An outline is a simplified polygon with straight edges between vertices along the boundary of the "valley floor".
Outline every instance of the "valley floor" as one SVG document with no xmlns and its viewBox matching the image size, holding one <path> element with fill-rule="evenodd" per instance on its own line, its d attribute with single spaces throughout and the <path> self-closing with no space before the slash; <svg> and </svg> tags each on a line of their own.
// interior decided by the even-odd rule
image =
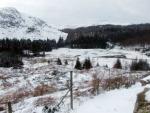
<svg viewBox="0 0 150 113">
<path fill-rule="evenodd" d="M 59 113 L 121 113 L 132 113 L 135 105 L 137 94 L 141 92 L 147 86 L 142 86 L 139 82 L 140 79 L 143 79 L 143 76 L 149 77 L 150 76 L 149 72 L 143 71 L 130 72 L 129 68 L 133 60 L 138 59 L 146 59 L 150 64 L 150 58 L 143 53 L 122 49 L 117 48 L 108 50 L 98 49 L 73 49 L 61 48 L 63 49 L 54 50 L 51 52 L 46 53 L 46 57 L 28 58 L 30 59 L 25 58 L 23 59 L 24 65 L 24 69 L 0 68 L 0 107 L 4 105 L 1 102 L 12 101 L 13 99 L 13 104 L 12 106 L 14 113 L 42 113 L 43 106 L 47 105 L 52 107 L 58 104 L 62 97 L 66 94 L 68 86 L 68 81 L 70 78 L 70 71 L 73 71 L 73 80 L 74 88 L 73 86 L 74 96 L 74 109 L 72 112 L 70 109 L 70 101 L 69 94 L 65 99 L 63 104 L 61 104 Z M 107 90 L 100 89 L 100 94 L 96 97 L 91 93 L 93 76 L 96 74 L 104 83 L 107 78 L 112 79 L 116 77 L 125 77 L 125 79 L 130 80 L 136 82 L 136 83 L 127 88 L 121 87 L 117 89 Z M 93 68 L 89 70 L 83 70 L 79 71 L 74 69 L 75 63 L 78 56 L 82 63 L 86 58 L 90 57 L 93 67 Z M 113 66 L 118 58 L 120 58 L 123 68 L 124 69 L 114 69 Z M 57 58 L 60 58 L 62 62 L 62 65 L 56 65 Z M 65 60 L 69 61 L 68 62 L 68 66 L 64 64 Z M 95 66 L 98 62 L 100 66 Z M 150 96 L 147 94 L 147 98 Z"/>
</svg>

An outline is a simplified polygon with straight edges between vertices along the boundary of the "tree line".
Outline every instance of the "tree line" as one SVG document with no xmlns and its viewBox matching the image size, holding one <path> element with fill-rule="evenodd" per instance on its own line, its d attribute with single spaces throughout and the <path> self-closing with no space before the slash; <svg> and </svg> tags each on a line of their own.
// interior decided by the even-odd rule
<svg viewBox="0 0 150 113">
<path fill-rule="evenodd" d="M 12 52 L 16 54 L 20 54 L 20 55 L 24 54 L 23 51 L 26 50 L 33 52 L 35 54 L 36 54 L 43 51 L 50 51 L 54 48 L 64 47 L 65 46 L 65 42 L 61 36 L 58 41 L 57 43 L 56 40 L 48 40 L 50 39 L 44 40 L 38 40 L 22 39 L 21 40 L 15 39 L 7 39 L 9 38 L 4 39 L 0 39 L 0 52 Z"/>
<path fill-rule="evenodd" d="M 85 49 L 94 48 L 100 48 L 105 49 L 107 46 L 107 40 L 103 38 L 102 39 L 99 35 L 95 34 L 94 36 L 87 36 L 81 35 L 79 38 L 75 39 L 70 42 L 71 48 L 81 48 Z"/>
<path fill-rule="evenodd" d="M 87 47 L 91 48 L 97 48 L 97 45 L 100 47 L 98 43 L 99 40 L 103 40 L 108 42 L 112 42 L 114 44 L 119 44 L 123 46 L 128 46 L 141 45 L 143 45 L 141 46 L 150 44 L 150 24 L 141 24 L 137 25 L 129 25 L 125 26 L 117 25 L 101 25 L 95 26 L 83 27 L 75 29 L 64 29 L 63 31 L 67 33 L 68 33 L 67 42 L 68 43 L 72 43 L 73 47 L 77 48 L 89 46 Z M 84 42 L 80 41 L 84 38 L 82 37 L 85 37 Z M 97 37 L 99 39 L 92 39 Z M 82 43 L 84 45 L 82 45 L 78 43 Z M 94 40 L 95 40 L 95 42 L 91 42 Z M 93 45 L 96 44 L 96 46 Z M 90 37 L 91 39 L 89 39 Z M 87 43 L 86 41 L 87 39 Z M 101 43 L 99 44 L 101 45 Z M 103 47 L 102 45 L 102 49 Z M 103 42 L 102 44 L 103 45 Z"/>
<path fill-rule="evenodd" d="M 22 58 L 20 55 L 17 55 L 11 52 L 1 52 L 0 55 L 0 67 L 9 67 L 18 68 L 22 68 L 23 65 Z"/>
<path fill-rule="evenodd" d="M 27 57 L 42 56 L 40 55 L 44 56 L 46 51 L 52 51 L 53 47 L 54 48 L 64 47 L 65 46 L 65 42 L 61 36 L 58 41 L 57 43 L 56 40 L 48 40 L 50 39 L 44 40 L 38 40 L 22 39 L 21 40 L 15 39 L 10 39 L 6 38 L 4 39 L 0 39 L 0 67 L 21 67 L 23 65 L 22 58 L 23 57 Z"/>
<path fill-rule="evenodd" d="M 133 60 L 129 68 L 130 68 L 130 71 L 146 71 L 150 70 L 150 66 L 147 60 L 142 60 L 144 59 L 136 60 L 138 59 L 134 60 Z M 122 65 L 120 59 L 117 59 L 116 63 L 114 64 L 113 68 L 120 69 L 122 69 Z"/>
</svg>

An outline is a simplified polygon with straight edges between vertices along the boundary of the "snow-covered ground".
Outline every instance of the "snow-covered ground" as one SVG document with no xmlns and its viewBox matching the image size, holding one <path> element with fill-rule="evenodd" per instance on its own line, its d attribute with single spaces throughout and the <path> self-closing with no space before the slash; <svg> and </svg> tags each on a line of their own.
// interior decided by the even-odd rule
<svg viewBox="0 0 150 113">
<path fill-rule="evenodd" d="M 142 91 L 144 87 L 143 87 L 138 83 L 127 89 L 123 88 L 118 89 L 110 91 L 102 91 L 99 96 L 93 98 L 93 95 L 87 93 L 91 88 L 91 83 L 94 74 L 97 74 L 101 79 L 105 79 L 109 77 L 114 78 L 112 77 L 120 76 L 133 77 L 133 79 L 140 77 L 148 73 L 149 72 L 135 72 L 129 73 L 129 67 L 132 61 L 136 59 L 145 59 L 150 63 L 150 58 L 142 53 L 123 49 L 122 50 L 117 48 L 104 50 L 102 49 L 70 49 L 64 48 L 60 49 L 54 50 L 52 52 L 48 52 L 45 57 L 29 58 L 23 58 L 24 65 L 24 69 L 0 68 L 0 99 L 11 99 L 15 97 L 14 95 L 25 95 L 26 97 L 22 99 L 18 102 L 13 105 L 14 113 L 41 113 L 44 105 L 36 105 L 38 100 L 41 98 L 45 98 L 52 97 L 55 101 L 54 106 L 58 103 L 63 95 L 67 92 L 67 84 L 70 77 L 70 71 L 73 71 L 74 93 L 74 103 L 75 107 L 74 111 L 70 111 L 69 106 L 69 94 L 66 99 L 59 112 L 60 113 L 66 113 L 70 112 L 77 113 L 92 113 L 90 112 L 99 113 L 132 113 L 134 106 L 137 94 Z M 81 62 L 83 62 L 85 58 L 90 58 L 92 62 L 93 68 L 89 70 L 85 70 L 79 71 L 75 70 L 74 67 L 77 57 L 79 57 Z M 33 94 L 36 88 L 43 84 L 53 87 L 50 91 L 39 96 L 34 96 Z M 120 58 L 124 69 L 120 70 L 114 69 L 112 68 L 118 57 Z M 61 58 L 63 65 L 59 66 L 56 63 L 57 58 Z M 67 65 L 64 64 L 65 60 L 67 60 L 69 64 Z M 77 96 L 78 92 L 83 93 L 83 95 Z M 100 66 L 95 66 L 98 62 Z"/>
<path fill-rule="evenodd" d="M 137 84 L 128 89 L 123 89 L 115 90 L 103 93 L 93 99 L 90 99 L 90 100 L 86 102 L 75 110 L 71 112 L 74 113 L 133 113 L 135 102 L 136 102 L 137 94 L 143 90 L 143 89 L 140 84 Z"/>
<path fill-rule="evenodd" d="M 113 58 L 113 56 L 119 57 L 123 57 L 121 59 L 124 64 L 129 64 L 132 60 L 139 59 L 148 59 L 146 60 L 150 61 L 150 58 L 144 54 L 134 51 L 130 51 L 125 49 L 117 49 L 119 48 L 113 49 L 106 49 L 108 50 L 102 49 L 70 49 L 62 48 L 64 49 L 53 50 L 52 52 L 48 53 L 48 56 L 51 56 L 55 58 L 60 57 L 66 58 L 68 57 L 75 58 L 75 60 L 78 56 L 82 62 L 84 59 L 90 57 L 94 64 L 95 63 L 100 62 L 98 63 L 102 66 L 107 65 L 110 67 L 112 67 L 115 62 L 116 62 L 116 58 Z"/>
</svg>

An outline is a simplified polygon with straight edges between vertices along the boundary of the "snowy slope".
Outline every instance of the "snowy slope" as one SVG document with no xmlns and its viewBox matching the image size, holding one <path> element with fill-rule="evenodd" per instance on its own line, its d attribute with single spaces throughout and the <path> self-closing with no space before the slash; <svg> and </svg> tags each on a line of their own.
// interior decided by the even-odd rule
<svg viewBox="0 0 150 113">
<path fill-rule="evenodd" d="M 25 14 L 21 13 L 14 8 L 2 8 L 4 9 L 0 9 L 0 38 L 12 38 L 23 39 L 21 38 L 28 39 L 32 39 L 30 40 L 39 39 L 55 39 L 56 41 L 58 40 L 60 36 L 64 38 L 68 37 L 66 36 L 68 35 L 56 29 L 51 27 L 52 26 L 47 25 L 47 23 L 42 20 L 39 19 L 34 17 L 29 16 Z"/>
<path fill-rule="evenodd" d="M 137 84 L 128 89 L 123 89 L 115 90 L 101 94 L 93 99 L 89 100 L 72 112 L 73 113 L 133 113 L 134 107 L 136 100 L 137 94 L 143 90 L 143 88 L 139 85 L 141 84 Z"/>
</svg>

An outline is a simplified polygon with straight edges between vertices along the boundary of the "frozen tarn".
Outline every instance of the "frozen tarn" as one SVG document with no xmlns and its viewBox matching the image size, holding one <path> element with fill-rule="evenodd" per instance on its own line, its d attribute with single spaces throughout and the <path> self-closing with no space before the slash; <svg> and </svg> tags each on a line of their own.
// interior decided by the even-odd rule
<svg viewBox="0 0 150 113">
<path fill-rule="evenodd" d="M 110 91 L 105 93 L 101 94 L 93 99 L 90 100 L 86 102 L 75 110 L 71 112 L 74 113 L 133 113 L 134 108 L 136 100 L 137 94 L 143 90 L 143 89 L 140 84 L 137 84 L 128 89 L 122 89 Z"/>
</svg>

